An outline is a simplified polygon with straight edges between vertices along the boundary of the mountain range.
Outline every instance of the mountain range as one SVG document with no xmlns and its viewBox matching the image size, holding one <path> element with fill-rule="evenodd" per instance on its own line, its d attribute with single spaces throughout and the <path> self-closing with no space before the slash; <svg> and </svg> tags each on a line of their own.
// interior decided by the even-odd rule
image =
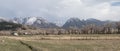
<svg viewBox="0 0 120 51">
<path fill-rule="evenodd" d="M 8 19 L 6 18 L 0 17 L 0 22 L 4 22 L 2 21 L 6 22 L 17 23 L 17 24 L 28 25 L 39 28 L 59 28 L 60 26 L 56 25 L 55 23 L 49 22 L 45 19 L 41 17 L 23 17 L 25 18 L 21 17 L 23 18 L 19 17 L 16 17 L 12 19 Z M 71 18 L 67 20 L 65 24 L 64 23 L 62 27 L 61 25 L 61 27 L 67 29 L 68 28 L 72 28 L 70 27 L 75 28 L 80 28 L 86 25 L 93 24 L 100 26 L 101 25 L 105 25 L 103 24 L 111 22 L 109 21 L 103 21 L 91 18 L 86 20 L 81 20 L 78 18 Z"/>
<path fill-rule="evenodd" d="M 78 18 L 69 18 L 71 19 L 66 20 L 68 21 L 61 27 L 66 29 L 69 28 L 81 28 L 88 25 L 93 24 L 97 26 L 103 26 L 103 25 L 111 22 L 115 22 L 113 21 L 103 21 L 91 18 L 90 18 L 86 20 L 81 20 Z"/>
<path fill-rule="evenodd" d="M 40 28 L 57 28 L 58 26 L 56 24 L 49 22 L 43 18 L 41 17 L 27 17 L 23 18 L 16 18 L 12 19 L 14 20 L 14 22 L 25 25 L 29 25 Z"/>
</svg>

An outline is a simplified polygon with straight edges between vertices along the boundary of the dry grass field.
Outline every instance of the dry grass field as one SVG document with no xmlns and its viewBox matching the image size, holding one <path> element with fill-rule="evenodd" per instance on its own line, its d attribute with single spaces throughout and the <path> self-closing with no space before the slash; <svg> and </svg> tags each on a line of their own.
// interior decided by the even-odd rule
<svg viewBox="0 0 120 51">
<path fill-rule="evenodd" d="M 119 51 L 120 49 L 120 35 L 118 34 L 110 34 L 102 35 L 94 34 L 92 35 L 35 35 L 31 36 L 33 35 L 19 36 L 0 36 L 0 51 Z"/>
</svg>

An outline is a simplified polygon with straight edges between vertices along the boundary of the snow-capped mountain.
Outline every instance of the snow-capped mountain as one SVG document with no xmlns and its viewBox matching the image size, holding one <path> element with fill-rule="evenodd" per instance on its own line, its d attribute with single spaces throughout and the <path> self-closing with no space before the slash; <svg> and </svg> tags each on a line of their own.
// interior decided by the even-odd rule
<svg viewBox="0 0 120 51">
<path fill-rule="evenodd" d="M 8 22 L 20 24 L 25 25 L 29 25 L 34 27 L 43 28 L 57 28 L 60 27 L 55 24 L 50 22 L 49 22 L 43 18 L 41 17 L 18 17 L 11 19 L 6 18 L 2 17 L 0 17 L 0 22 Z M 98 26 L 101 25 L 99 26 L 106 24 L 104 23 L 108 23 L 111 21 L 102 21 L 95 19 L 91 18 L 86 20 L 81 20 L 78 18 L 72 18 L 68 19 L 66 23 L 61 27 L 64 28 L 82 28 L 82 27 L 87 25 L 94 24 Z"/>
<path fill-rule="evenodd" d="M 54 28 L 59 27 L 53 23 L 51 23 L 47 21 L 43 18 L 41 17 L 25 17 L 23 18 L 14 18 L 13 20 L 21 24 L 35 26 L 33 27 L 46 28 Z"/>
<path fill-rule="evenodd" d="M 15 17 L 14 19 L 13 17 L 13 22 L 21 24 L 23 24 L 24 20 L 23 22 L 23 18 L 19 17 Z"/>
<path fill-rule="evenodd" d="M 39 17 L 23 17 L 25 18 L 21 17 L 15 17 L 13 20 L 21 24 L 31 25 L 35 23 L 36 21 L 41 20 L 39 21 L 40 23 L 43 22 L 43 19 L 45 21 L 43 18 Z"/>
<path fill-rule="evenodd" d="M 84 25 L 84 21 L 83 23 L 79 18 L 71 18 L 67 20 L 67 21 L 63 26 L 63 28 L 80 28 Z"/>
<path fill-rule="evenodd" d="M 67 20 L 67 21 L 63 26 L 63 28 L 72 28 L 70 27 L 75 28 L 81 28 L 86 25 L 94 24 L 98 26 L 101 26 L 105 24 L 106 23 L 110 23 L 106 21 L 102 21 L 95 19 L 91 18 L 86 20 L 81 20 L 78 18 L 71 18 Z"/>
</svg>

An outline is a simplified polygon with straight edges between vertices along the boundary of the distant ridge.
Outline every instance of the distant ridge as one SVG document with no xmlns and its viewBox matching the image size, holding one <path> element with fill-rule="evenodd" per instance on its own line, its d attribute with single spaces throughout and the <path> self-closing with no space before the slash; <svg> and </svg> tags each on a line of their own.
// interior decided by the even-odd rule
<svg viewBox="0 0 120 51">
<path fill-rule="evenodd" d="M 69 28 L 81 28 L 86 25 L 94 24 L 98 26 L 104 25 L 104 24 L 109 22 L 107 21 L 102 21 L 95 19 L 91 18 L 86 20 L 81 20 L 78 18 L 69 18 L 71 19 L 66 20 L 68 21 L 61 27 L 66 29 Z"/>
<path fill-rule="evenodd" d="M 57 28 L 58 26 L 56 24 L 49 22 L 43 18 L 41 17 L 27 17 L 23 18 L 14 18 L 13 20 L 21 24 L 28 25 L 40 28 Z"/>
<path fill-rule="evenodd" d="M 19 17 L 16 17 L 12 19 L 8 19 L 6 18 L 0 17 L 0 22 L 7 22 L 14 23 L 18 24 L 27 25 L 39 28 L 60 28 L 60 27 L 61 26 L 56 25 L 55 23 L 49 22 L 43 18 L 41 17 L 21 17 L 23 18 Z M 61 28 L 65 28 L 63 29 L 72 28 L 81 28 L 86 25 L 94 24 L 98 26 L 100 26 L 110 22 L 114 22 L 112 21 L 103 21 L 91 18 L 90 18 L 86 20 L 81 20 L 78 18 L 73 17 L 73 18 L 68 19 L 64 25 L 63 23 L 63 27 L 62 25 Z"/>
</svg>

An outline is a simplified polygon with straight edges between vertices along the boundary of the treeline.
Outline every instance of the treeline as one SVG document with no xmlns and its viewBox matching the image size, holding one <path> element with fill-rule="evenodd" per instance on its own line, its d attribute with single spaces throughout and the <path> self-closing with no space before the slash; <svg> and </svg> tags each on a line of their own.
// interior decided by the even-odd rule
<svg viewBox="0 0 120 51">
<path fill-rule="evenodd" d="M 103 25 L 99 25 L 99 26 L 94 24 L 86 25 L 81 28 L 73 28 L 67 29 L 68 33 L 71 34 L 120 34 L 120 22 L 117 22 L 113 23 L 107 23 Z"/>
<path fill-rule="evenodd" d="M 67 28 L 69 29 L 59 28 L 40 28 L 40 29 L 29 27 L 31 26 L 27 27 L 29 26 L 24 26 L 20 24 L 9 23 L 5 22 L 1 22 L 0 25 L 0 34 L 5 34 L 5 33 L 3 30 L 9 30 L 11 31 L 7 33 L 6 32 L 6 36 L 8 33 L 10 34 L 14 32 L 20 34 L 25 35 L 23 34 L 28 35 L 26 34 L 31 35 L 36 35 L 34 34 L 41 35 L 55 35 L 70 34 L 120 34 L 120 22 L 106 23 L 108 24 L 101 25 L 97 25 L 93 24 L 85 25 L 81 28 L 73 27 Z"/>
<path fill-rule="evenodd" d="M 36 29 L 34 27 L 26 25 L 19 24 L 8 22 L 0 22 L 0 31 L 12 31 L 23 30 L 32 29 Z"/>
<path fill-rule="evenodd" d="M 23 26 L 21 24 L 17 24 L 8 22 L 0 22 L 0 31 L 3 30 L 16 30 L 21 27 Z"/>
<path fill-rule="evenodd" d="M 81 28 L 71 27 L 67 29 L 46 29 L 44 32 L 44 34 L 48 34 L 46 35 L 53 34 L 58 34 L 56 35 L 65 34 L 120 34 L 120 22 L 116 22 L 112 23 L 107 23 L 103 25 L 98 25 L 92 24 L 86 25 Z"/>
</svg>

